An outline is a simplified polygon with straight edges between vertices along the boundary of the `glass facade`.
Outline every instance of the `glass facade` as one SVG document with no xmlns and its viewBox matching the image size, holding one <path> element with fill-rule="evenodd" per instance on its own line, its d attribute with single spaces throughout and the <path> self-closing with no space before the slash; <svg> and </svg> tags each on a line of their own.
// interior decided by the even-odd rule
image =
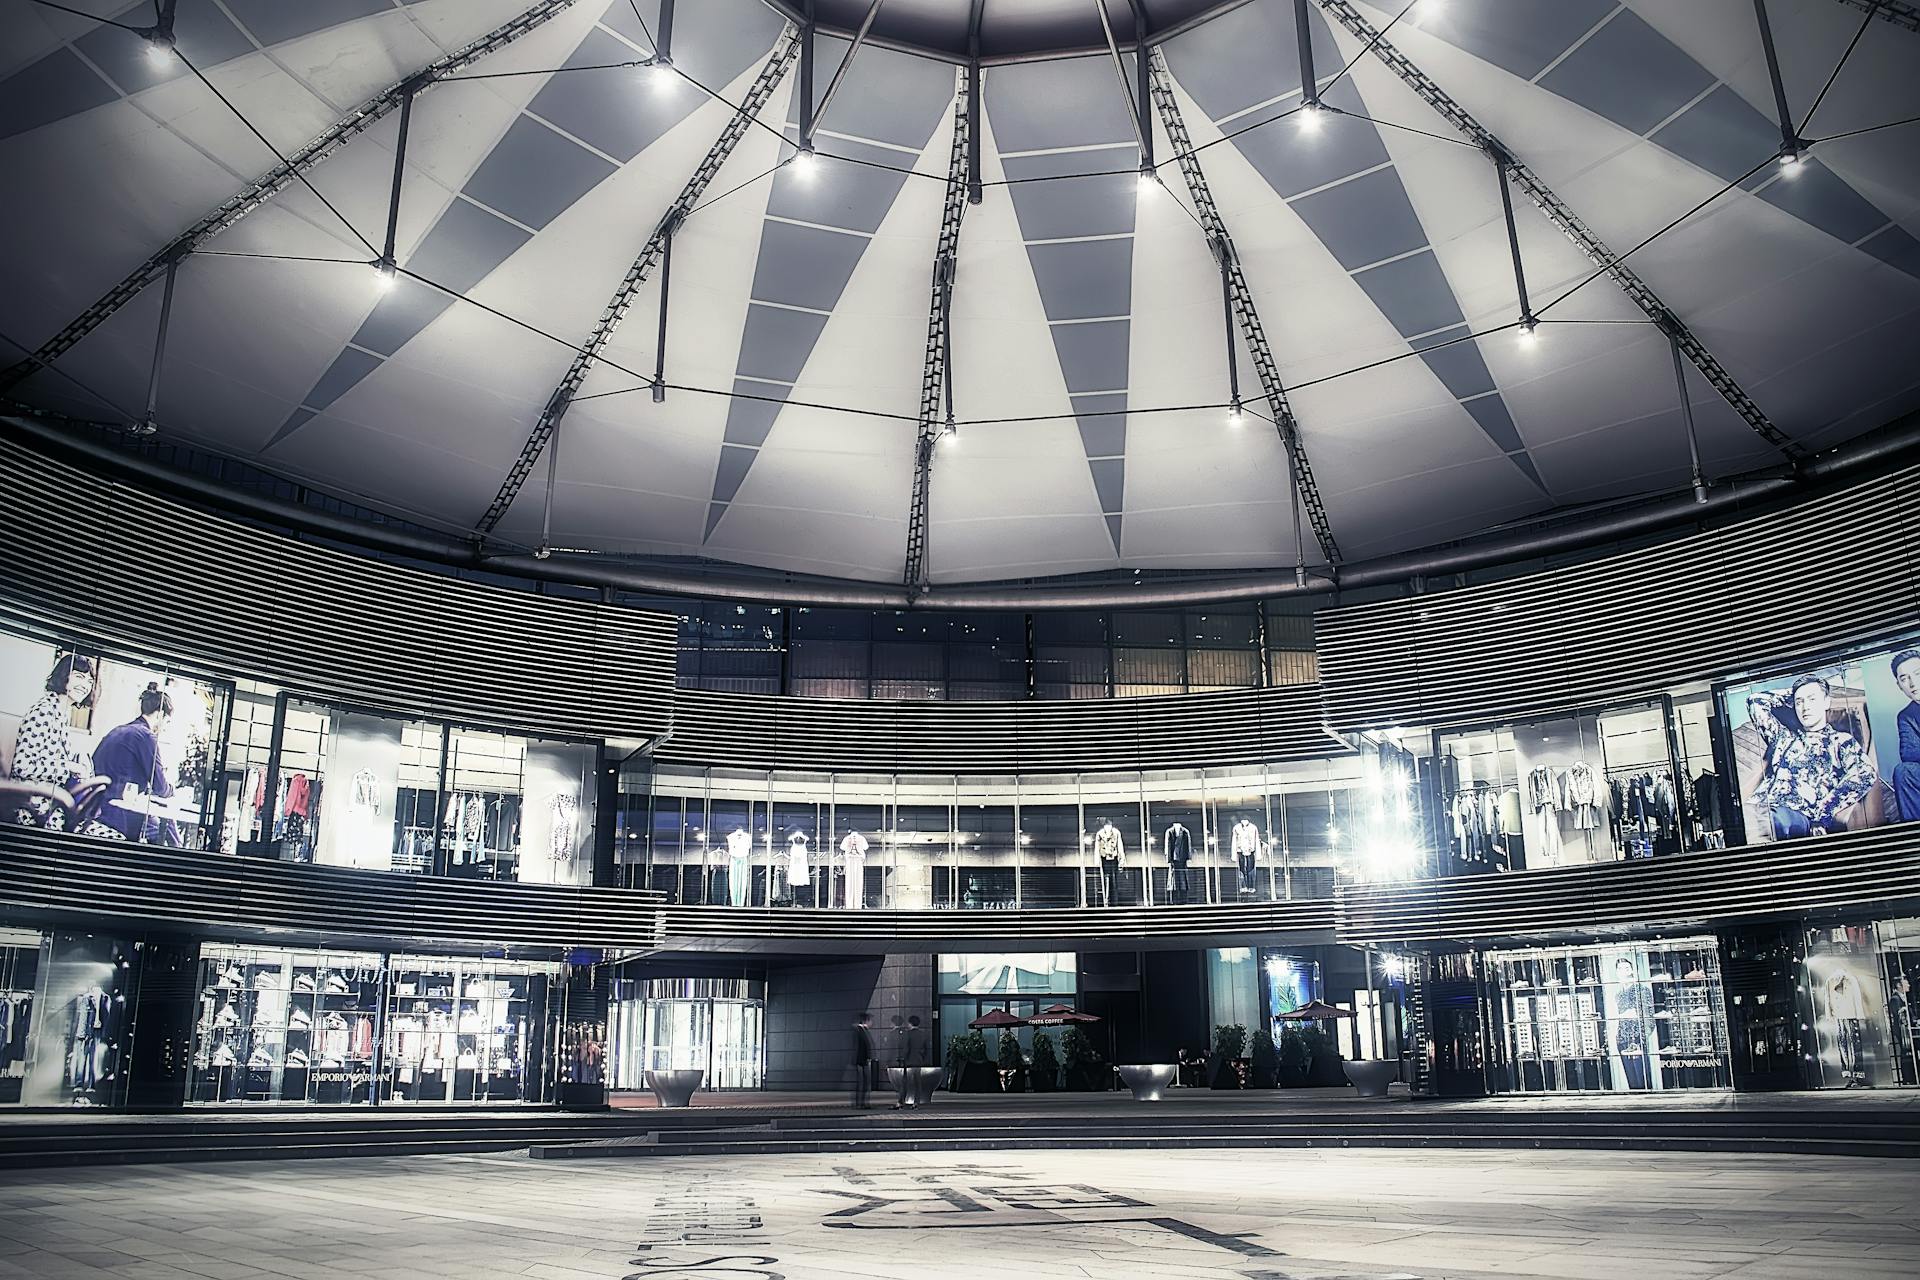
<svg viewBox="0 0 1920 1280">
<path fill-rule="evenodd" d="M 936 1025 L 945 1061 L 945 1045 L 968 1032 L 968 1023 L 998 1009 L 1018 1018 L 1029 1018 L 1057 1004 L 1075 1008 L 1079 991 L 1079 969 L 1077 953 L 998 953 L 944 954 L 937 957 L 935 968 Z M 1011 1028 L 1023 1055 L 1031 1055 L 1033 1027 Z M 999 1032 L 987 1032 L 989 1059 L 997 1057 Z M 1104 1033 L 1097 1026 L 1087 1034 L 1098 1036 L 1104 1045 Z"/>
<path fill-rule="evenodd" d="M 612 1085 L 617 1089 L 635 1091 L 646 1088 L 646 1072 L 697 1069 L 703 1072 L 702 1091 L 752 1090 L 762 1087 L 765 1075 L 765 983 L 746 979 L 676 979 L 622 980 L 617 983 L 611 1019 Z"/>
<path fill-rule="evenodd" d="M 79 932 L 48 932 L 0 928 L 0 1105 L 91 1108 L 120 1106 L 126 1101 L 137 981 L 136 946 L 125 939 Z"/>
<path fill-rule="evenodd" d="M 1491 1073 L 1494 1091 L 1527 1093 L 1597 1091 L 1623 1092 L 1732 1088 L 1731 1055 L 1717 939 L 1710 936 L 1646 944 L 1602 944 L 1487 952 L 1491 1025 L 1500 1056 Z"/>
<path fill-rule="evenodd" d="M 1374 833 L 1407 820 L 1406 789 L 1369 755 L 1250 769 L 1013 777 L 764 773 L 658 765 L 621 774 L 617 856 L 627 883 L 660 890 L 679 903 L 859 910 L 864 908 L 974 910 L 1096 906 L 1165 906 L 1328 896 L 1338 876 L 1357 876 L 1384 856 Z"/>
<path fill-rule="evenodd" d="M 201 947 L 199 991 L 186 1096 L 189 1103 L 297 1103 L 316 1104 L 543 1102 L 551 1100 L 560 966 L 496 959 L 232 945 L 208 942 Z"/>
<path fill-rule="evenodd" d="M 679 684 L 685 688 L 862 699 L 967 700 L 1073 699 L 1139 696 L 1310 683 L 1316 679 L 1310 615 L 1282 602 L 1154 611 L 1077 611 L 1069 613 L 893 612 L 662 601 L 657 605 L 680 615 Z"/>
</svg>

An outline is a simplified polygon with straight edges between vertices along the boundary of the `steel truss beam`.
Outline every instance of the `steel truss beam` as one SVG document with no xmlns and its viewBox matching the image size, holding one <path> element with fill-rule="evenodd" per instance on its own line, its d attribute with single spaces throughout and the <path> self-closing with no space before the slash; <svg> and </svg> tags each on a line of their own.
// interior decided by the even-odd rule
<svg viewBox="0 0 1920 1280">
<path fill-rule="evenodd" d="M 972 76 L 964 80 L 956 96 L 953 133 L 941 223 L 933 268 L 913 485 L 903 582 L 910 592 L 926 590 L 929 580 L 928 544 L 929 504 L 932 459 L 942 433 L 952 430 L 952 401 L 950 375 L 951 335 L 951 308 L 961 225 L 968 202 Z"/>
<path fill-rule="evenodd" d="M 1920 6 L 1901 0 L 1838 0 L 1839 3 L 1920 33 Z"/>
<path fill-rule="evenodd" d="M 1328 564 L 1339 564 L 1338 548 L 1275 361 L 1243 270 L 1223 218 L 1213 198 L 1179 110 L 1162 54 L 1156 47 L 1149 56 L 1151 95 L 1201 222 L 1218 259 L 1240 332 L 1251 356 L 1292 467 L 1297 515 L 1303 506 L 1321 552 Z"/>
<path fill-rule="evenodd" d="M 361 134 L 439 78 L 462 69 L 513 42 L 570 7 L 575 0 L 541 0 L 515 18 L 372 97 L 289 156 L 285 164 L 277 165 L 199 220 L 142 263 L 81 314 L 26 358 L 0 372 L 0 392 L 17 384 L 39 368 L 50 365 L 137 296 L 147 284 L 165 274 L 167 267 L 255 210 L 347 142 Z"/>
<path fill-rule="evenodd" d="M 1787 459 L 1799 460 L 1806 452 L 1779 430 L 1704 344 L 1635 272 L 1614 257 L 1603 242 L 1547 184 L 1354 9 L 1349 0 L 1316 0 L 1320 7 L 1359 39 L 1371 45 L 1370 52 L 1399 77 L 1430 106 L 1499 165 L 1503 163 L 1512 180 L 1573 243 L 1624 292 L 1671 339 L 1752 430 Z"/>
<path fill-rule="evenodd" d="M 667 251 L 669 242 L 756 119 L 800 52 L 801 34 L 790 24 L 739 106 L 667 211 L 605 306 L 602 313 L 544 407 L 528 439 L 475 529 L 482 534 L 492 531 L 509 510 L 596 360 L 632 305 L 638 293 Z"/>
</svg>

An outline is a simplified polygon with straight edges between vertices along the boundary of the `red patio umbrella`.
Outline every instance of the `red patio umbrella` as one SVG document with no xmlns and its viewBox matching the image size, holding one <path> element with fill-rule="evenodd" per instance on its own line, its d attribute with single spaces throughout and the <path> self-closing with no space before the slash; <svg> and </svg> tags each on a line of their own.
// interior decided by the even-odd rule
<svg viewBox="0 0 1920 1280">
<path fill-rule="evenodd" d="M 1037 1014 L 1026 1020 L 1028 1025 L 1043 1026 L 1096 1023 L 1103 1020 L 1100 1016 L 1075 1010 L 1063 1004 L 1055 1004 L 1042 1010 Z"/>
<path fill-rule="evenodd" d="M 1016 1017 L 1001 1009 L 994 1009 L 966 1024 L 971 1029 L 1002 1029 L 1029 1025 L 1027 1020 Z"/>
</svg>

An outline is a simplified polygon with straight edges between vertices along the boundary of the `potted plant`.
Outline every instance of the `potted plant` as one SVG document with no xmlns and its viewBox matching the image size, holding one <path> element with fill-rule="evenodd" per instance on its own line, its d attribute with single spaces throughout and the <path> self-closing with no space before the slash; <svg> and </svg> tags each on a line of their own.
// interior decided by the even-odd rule
<svg viewBox="0 0 1920 1280">
<path fill-rule="evenodd" d="M 1209 1084 L 1216 1089 L 1238 1089 L 1243 1087 L 1239 1061 L 1244 1052 L 1246 1044 L 1246 1029 L 1240 1024 L 1215 1026 L 1212 1043 L 1213 1059 L 1209 1069 Z"/>
<path fill-rule="evenodd" d="M 1307 1085 L 1311 1066 L 1311 1054 L 1303 1034 L 1298 1028 L 1288 1027 L 1283 1031 L 1278 1048 L 1278 1064 L 1280 1085 L 1292 1089 Z"/>
<path fill-rule="evenodd" d="M 990 1060 L 984 1035 L 980 1030 L 974 1030 L 958 1038 L 961 1052 L 959 1091 L 971 1093 L 990 1093 L 999 1091 L 999 1075 Z"/>
<path fill-rule="evenodd" d="M 1051 1092 L 1059 1087 L 1060 1065 L 1051 1036 L 1044 1029 L 1034 1033 L 1029 1074 L 1030 1087 L 1036 1092 Z"/>
<path fill-rule="evenodd" d="M 1278 1051 L 1269 1032 L 1260 1028 L 1252 1034 L 1250 1055 L 1251 1059 L 1251 1087 L 1258 1089 L 1272 1089 L 1278 1085 L 1280 1076 Z"/>
<path fill-rule="evenodd" d="M 1104 1091 L 1111 1088 L 1111 1071 L 1104 1062 L 1101 1054 L 1078 1027 L 1069 1026 L 1063 1034 L 1061 1044 L 1067 1087 L 1072 1090 L 1093 1091 Z"/>
<path fill-rule="evenodd" d="M 1341 1066 L 1342 1059 L 1333 1041 L 1320 1028 L 1310 1028 L 1301 1033 L 1310 1057 L 1307 1082 L 1311 1087 L 1342 1087 L 1348 1083 Z"/>
<path fill-rule="evenodd" d="M 1023 1093 L 1027 1091 L 1027 1069 L 1017 1038 L 1010 1029 L 1003 1029 L 1000 1034 L 997 1057 L 1000 1088 L 1007 1093 Z"/>
</svg>

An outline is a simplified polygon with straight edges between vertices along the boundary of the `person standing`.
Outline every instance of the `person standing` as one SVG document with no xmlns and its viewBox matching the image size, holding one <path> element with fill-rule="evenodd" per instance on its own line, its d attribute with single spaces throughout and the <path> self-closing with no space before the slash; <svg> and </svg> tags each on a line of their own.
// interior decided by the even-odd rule
<svg viewBox="0 0 1920 1280">
<path fill-rule="evenodd" d="M 902 1109 L 915 1095 L 916 1068 L 928 1066 L 929 1048 L 928 1036 L 918 1015 L 908 1017 L 907 1024 L 899 1038 L 897 1051 L 900 1070 L 896 1085 L 896 1100 L 893 1109 Z"/>
<path fill-rule="evenodd" d="M 871 1029 L 871 1014 L 863 1010 L 859 1015 L 854 1026 L 853 1061 L 854 1076 L 851 1103 L 857 1109 L 867 1109 L 870 1105 L 870 1095 L 874 1065 L 874 1047 Z"/>
</svg>

